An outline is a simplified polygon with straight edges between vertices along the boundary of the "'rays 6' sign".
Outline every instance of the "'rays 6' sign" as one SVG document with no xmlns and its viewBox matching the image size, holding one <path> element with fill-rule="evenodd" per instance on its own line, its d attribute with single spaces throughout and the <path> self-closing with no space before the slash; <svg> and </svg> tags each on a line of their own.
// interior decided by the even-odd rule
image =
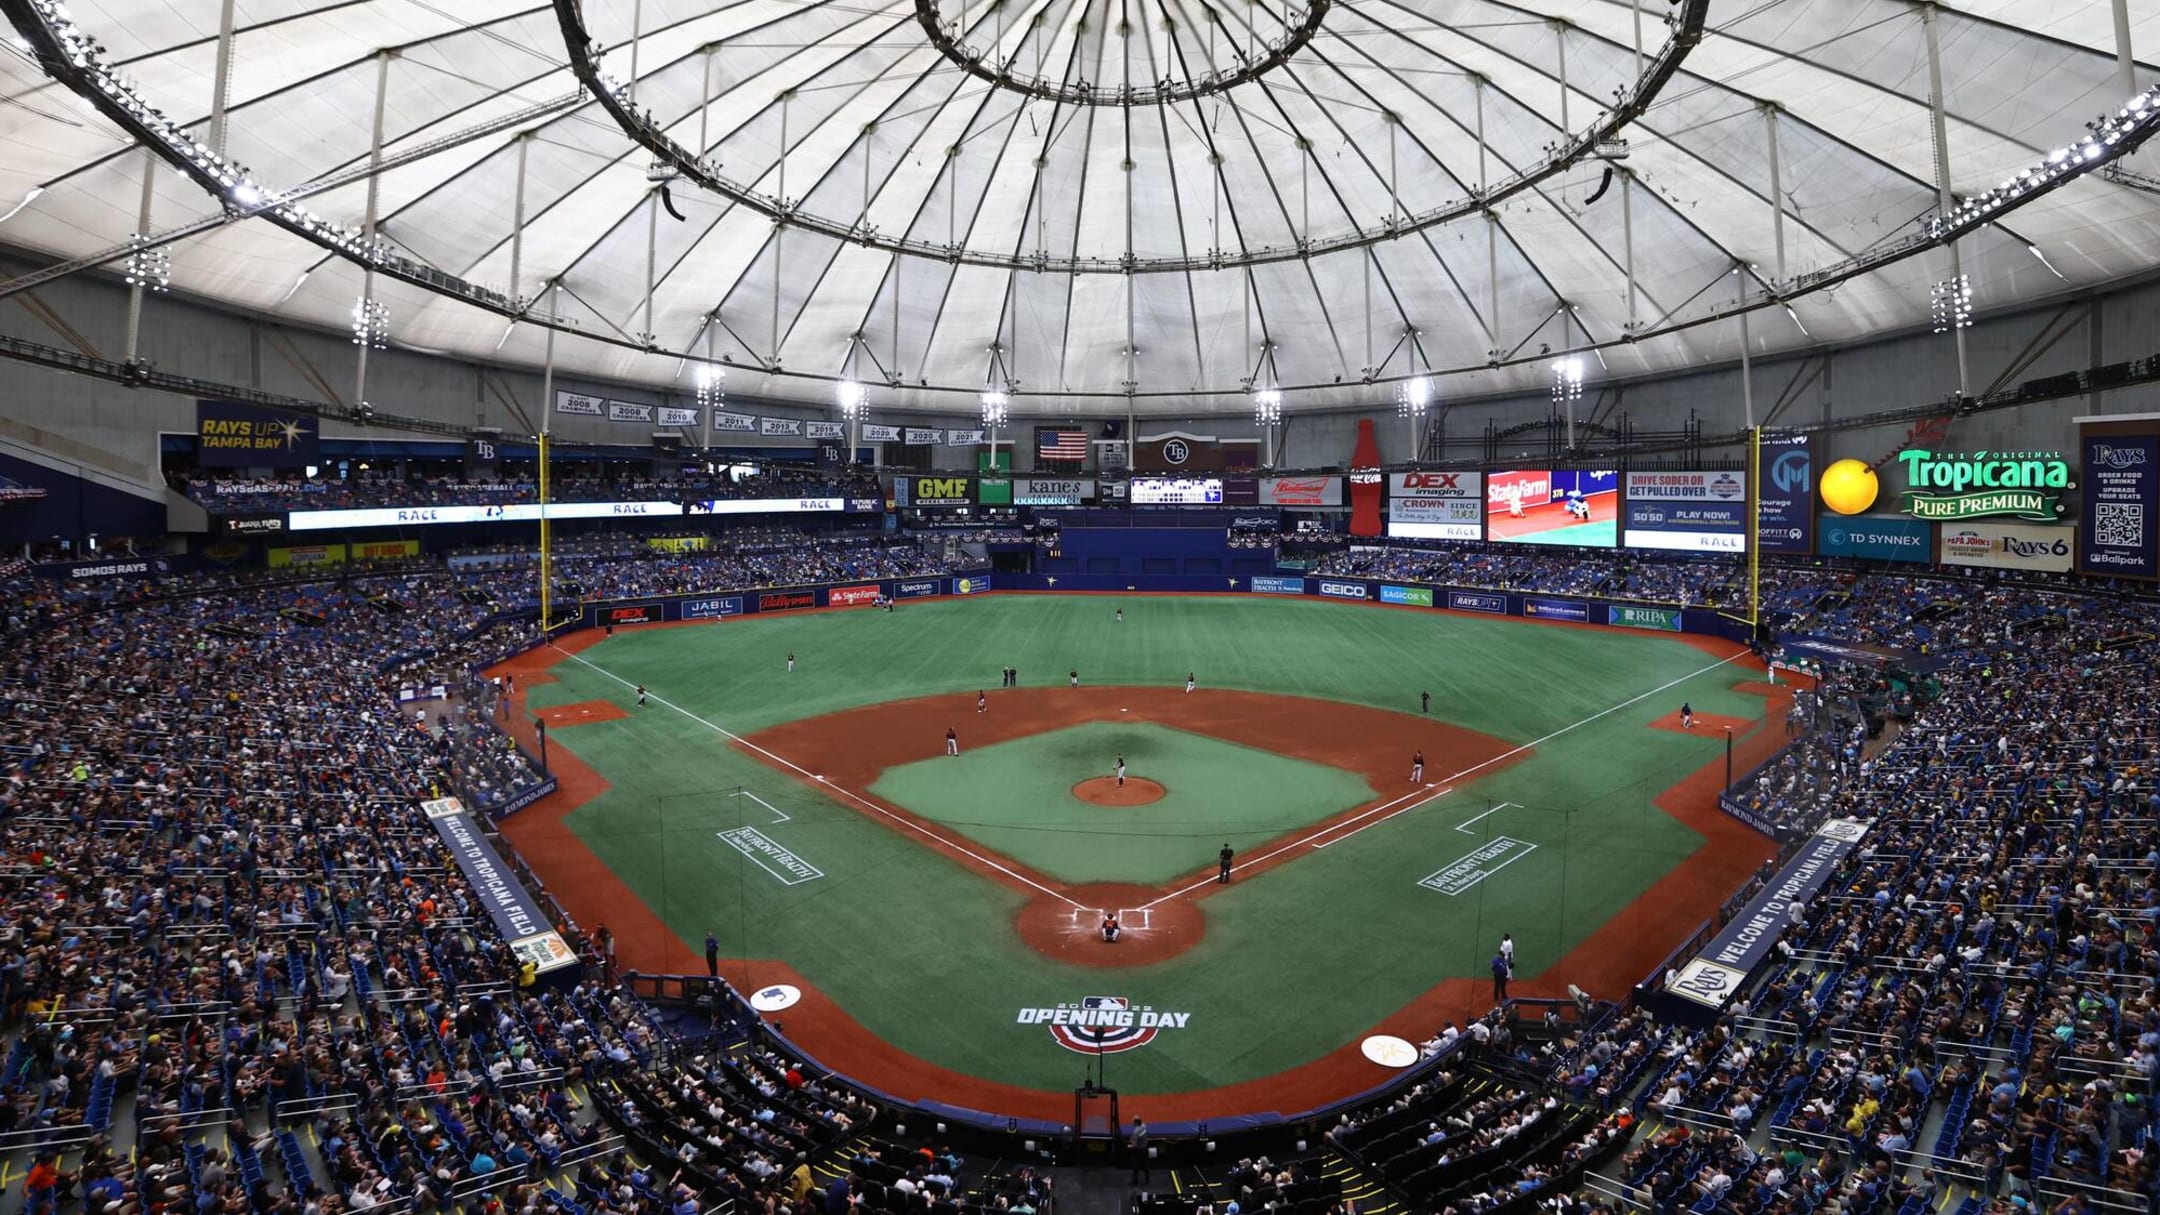
<svg viewBox="0 0 2160 1215">
<path fill-rule="evenodd" d="M 1062 1004 L 1054 1008 L 1024 1008 L 1018 1011 L 1018 1024 L 1047 1024 L 1054 1040 L 1066 1049 L 1085 1054 L 1125 1052 L 1151 1043 L 1162 1030 L 1187 1028 L 1191 1013 L 1155 1010 L 1150 1006 L 1134 1008 L 1126 997 L 1088 996 L 1076 1003 Z"/>
</svg>

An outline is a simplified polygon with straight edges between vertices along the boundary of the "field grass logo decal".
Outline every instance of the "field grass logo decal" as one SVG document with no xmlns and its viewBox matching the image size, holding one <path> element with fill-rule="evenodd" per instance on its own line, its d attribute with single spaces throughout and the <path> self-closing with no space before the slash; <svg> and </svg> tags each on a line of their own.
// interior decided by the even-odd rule
<svg viewBox="0 0 2160 1215">
<path fill-rule="evenodd" d="M 1149 1044 L 1164 1030 L 1186 1028 L 1191 1013 L 1156 1010 L 1150 1006 L 1133 1007 L 1127 997 L 1090 996 L 1073 1003 L 1061 1004 L 1053 1008 L 1021 1008 L 1017 1018 L 1018 1023 L 1047 1025 L 1054 1041 L 1069 1050 L 1085 1054 L 1126 1052 Z"/>
</svg>

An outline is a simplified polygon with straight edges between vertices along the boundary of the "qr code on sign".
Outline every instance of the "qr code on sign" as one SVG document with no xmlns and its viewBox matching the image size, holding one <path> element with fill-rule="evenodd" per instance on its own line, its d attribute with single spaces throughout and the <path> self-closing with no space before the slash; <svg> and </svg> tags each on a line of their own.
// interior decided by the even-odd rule
<svg viewBox="0 0 2160 1215">
<path fill-rule="evenodd" d="M 2095 506 L 2094 543 L 2099 546 L 2138 547 L 2144 543 L 2144 503 L 2102 503 Z"/>
</svg>

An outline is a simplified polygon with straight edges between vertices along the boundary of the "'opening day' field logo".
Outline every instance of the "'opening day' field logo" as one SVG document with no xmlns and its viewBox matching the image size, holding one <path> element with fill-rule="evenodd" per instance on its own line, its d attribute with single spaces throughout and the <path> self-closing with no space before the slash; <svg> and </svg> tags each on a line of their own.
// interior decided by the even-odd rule
<svg viewBox="0 0 2160 1215">
<path fill-rule="evenodd" d="M 1162 1030 L 1187 1028 L 1191 1013 L 1157 1010 L 1149 1006 L 1133 1007 L 1127 997 L 1088 996 L 1075 1003 L 1018 1010 L 1017 1023 L 1047 1025 L 1054 1041 L 1069 1050 L 1085 1054 L 1125 1052 L 1151 1043 Z"/>
</svg>

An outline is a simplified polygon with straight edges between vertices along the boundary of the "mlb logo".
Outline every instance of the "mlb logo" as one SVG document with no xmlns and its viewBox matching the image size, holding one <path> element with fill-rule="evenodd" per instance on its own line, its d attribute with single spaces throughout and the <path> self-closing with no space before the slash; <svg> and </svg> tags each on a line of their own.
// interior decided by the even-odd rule
<svg viewBox="0 0 2160 1215">
<path fill-rule="evenodd" d="M 1129 1008 L 1129 1000 L 1124 997 L 1112 997 L 1090 996 L 1083 998 L 1080 1005 L 1083 1009 L 1096 1010 L 1123 1010 Z"/>
</svg>

